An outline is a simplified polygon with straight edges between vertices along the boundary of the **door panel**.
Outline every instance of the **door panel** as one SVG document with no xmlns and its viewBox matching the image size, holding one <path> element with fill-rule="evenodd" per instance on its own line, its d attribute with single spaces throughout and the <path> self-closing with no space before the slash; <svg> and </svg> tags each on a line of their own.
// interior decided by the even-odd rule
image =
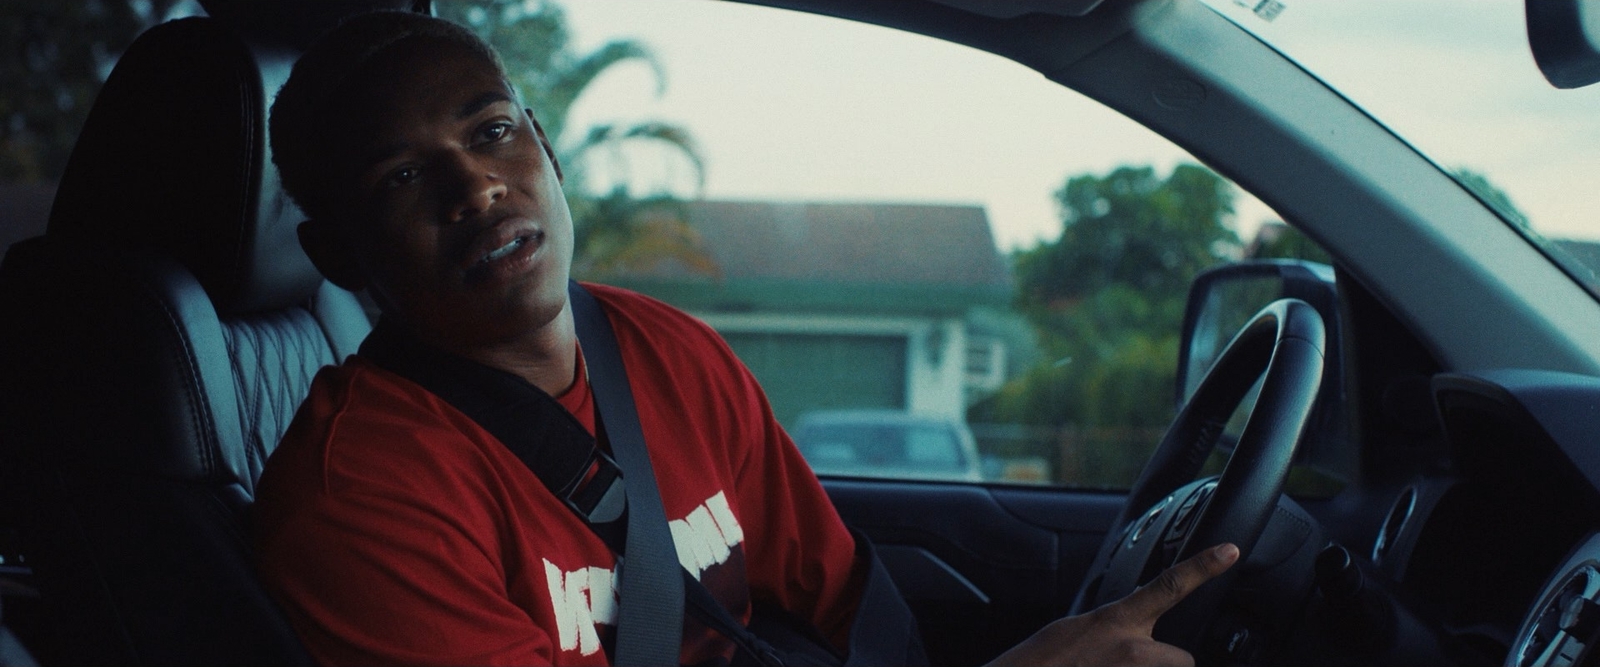
<svg viewBox="0 0 1600 667">
<path fill-rule="evenodd" d="M 918 618 L 931 657 L 936 665 L 982 663 L 1065 613 L 1124 498 L 1116 494 L 1058 489 L 829 478 L 823 482 L 845 522 L 867 534 L 879 548 L 887 567 Z"/>
</svg>

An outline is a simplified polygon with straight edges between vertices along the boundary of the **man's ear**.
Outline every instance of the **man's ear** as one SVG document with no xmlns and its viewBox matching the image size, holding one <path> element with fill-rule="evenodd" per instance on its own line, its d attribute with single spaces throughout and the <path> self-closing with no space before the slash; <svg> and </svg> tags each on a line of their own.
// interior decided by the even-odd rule
<svg viewBox="0 0 1600 667">
<path fill-rule="evenodd" d="M 535 117 L 531 108 L 524 108 L 525 113 L 533 125 L 542 148 L 549 158 L 555 170 L 559 182 L 565 183 L 560 163 L 554 152 L 545 132 Z"/>
<path fill-rule="evenodd" d="M 300 244 L 318 271 L 336 285 L 349 291 L 357 291 L 367 286 L 367 281 L 356 260 L 354 249 L 344 231 L 331 222 L 313 219 L 300 223 L 297 228 Z"/>
</svg>

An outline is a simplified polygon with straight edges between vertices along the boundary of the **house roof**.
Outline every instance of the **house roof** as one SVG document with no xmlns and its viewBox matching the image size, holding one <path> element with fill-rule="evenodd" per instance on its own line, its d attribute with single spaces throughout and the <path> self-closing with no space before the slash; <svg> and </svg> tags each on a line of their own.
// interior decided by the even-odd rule
<svg viewBox="0 0 1600 667">
<path fill-rule="evenodd" d="M 711 201 L 689 204 L 690 224 L 700 233 L 726 279 L 755 278 L 797 280 L 812 282 L 957 284 L 1010 286 L 1007 271 L 996 249 L 985 211 L 977 206 L 839 203 L 788 203 Z"/>
<path fill-rule="evenodd" d="M 693 275 L 675 262 L 607 277 L 609 281 L 696 306 L 724 309 L 830 309 L 859 306 L 865 297 L 878 309 L 895 302 L 908 302 L 897 310 L 959 310 L 981 303 L 1005 303 L 1012 289 L 1008 270 L 998 251 L 983 207 L 964 205 L 699 201 L 686 204 L 687 219 L 718 269 L 718 276 Z"/>
</svg>

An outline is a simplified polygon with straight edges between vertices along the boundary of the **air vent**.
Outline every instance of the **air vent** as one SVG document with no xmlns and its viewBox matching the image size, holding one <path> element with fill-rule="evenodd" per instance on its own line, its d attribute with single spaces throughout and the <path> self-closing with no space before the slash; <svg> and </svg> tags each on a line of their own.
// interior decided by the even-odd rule
<svg viewBox="0 0 1600 667">
<path fill-rule="evenodd" d="M 1418 495 L 1415 487 L 1408 487 L 1401 493 L 1375 539 L 1371 558 L 1374 563 L 1381 563 L 1384 557 L 1397 541 L 1414 511 Z"/>
<path fill-rule="evenodd" d="M 1541 598 L 1533 614 L 1525 624 L 1515 648 L 1515 666 L 1563 666 L 1579 664 L 1595 641 L 1600 630 L 1600 604 L 1596 604 L 1596 597 L 1600 595 L 1600 572 L 1592 560 L 1567 575 L 1560 585 Z"/>
</svg>

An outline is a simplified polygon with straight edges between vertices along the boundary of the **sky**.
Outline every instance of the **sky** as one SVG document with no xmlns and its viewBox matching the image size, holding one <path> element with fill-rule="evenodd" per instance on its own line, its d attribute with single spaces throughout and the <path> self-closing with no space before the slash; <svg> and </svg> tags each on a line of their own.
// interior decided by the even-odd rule
<svg viewBox="0 0 1600 667">
<path fill-rule="evenodd" d="M 1025 247 L 1060 234 L 1059 214 L 1051 194 L 1071 175 L 1105 172 L 1122 164 L 1149 164 L 1162 173 L 1191 156 L 1145 128 L 1007 59 L 930 38 L 794 12 L 703 0 L 565 0 L 569 21 L 579 50 L 621 37 L 639 40 L 654 50 L 666 73 L 663 89 L 644 65 L 621 66 L 603 76 L 576 106 L 568 125 L 665 119 L 690 129 L 707 164 L 701 195 L 713 199 L 948 203 L 984 205 L 1001 249 Z M 1283 0 L 1284 10 L 1268 22 L 1227 0 L 1209 2 L 1285 50 L 1447 168 L 1469 167 L 1499 185 L 1547 237 L 1600 238 L 1600 87 L 1560 92 L 1542 80 L 1527 49 L 1518 0 Z M 626 179 L 642 190 L 697 191 L 688 164 L 666 152 L 635 148 L 609 155 L 589 168 L 600 178 Z M 1235 224 L 1246 234 L 1274 213 L 1242 192 Z"/>
</svg>

